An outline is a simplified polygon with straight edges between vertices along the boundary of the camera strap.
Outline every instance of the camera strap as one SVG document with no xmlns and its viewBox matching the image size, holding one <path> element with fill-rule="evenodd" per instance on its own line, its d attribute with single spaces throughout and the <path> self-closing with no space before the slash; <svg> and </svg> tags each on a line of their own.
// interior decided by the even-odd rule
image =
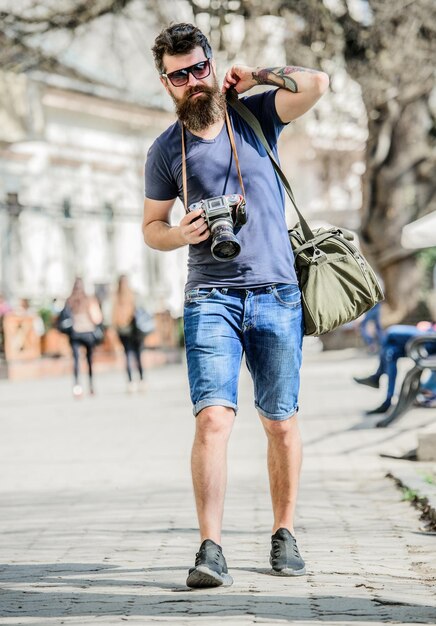
<svg viewBox="0 0 436 626">
<path fill-rule="evenodd" d="M 235 140 L 230 118 L 226 108 L 225 117 L 227 130 L 236 167 L 243 196 L 245 197 L 245 191 L 241 173 L 238 155 L 237 153 Z M 186 159 L 185 134 L 185 128 L 183 124 L 181 124 L 182 161 L 182 175 L 183 195 L 185 211 L 188 212 L 187 176 Z"/>
</svg>

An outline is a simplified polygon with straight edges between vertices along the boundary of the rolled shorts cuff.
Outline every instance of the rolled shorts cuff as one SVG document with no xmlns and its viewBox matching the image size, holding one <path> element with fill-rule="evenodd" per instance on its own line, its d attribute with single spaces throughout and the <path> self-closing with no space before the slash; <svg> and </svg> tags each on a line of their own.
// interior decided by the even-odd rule
<svg viewBox="0 0 436 626">
<path fill-rule="evenodd" d="M 200 411 L 207 407 L 212 406 L 221 406 L 231 408 L 235 411 L 236 415 L 239 407 L 234 403 L 226 399 L 218 398 L 206 398 L 199 401 L 193 406 L 193 414 L 195 418 Z"/>
<path fill-rule="evenodd" d="M 297 413 L 299 409 L 298 405 L 288 413 L 286 414 L 272 414 L 267 412 L 262 409 L 259 405 L 255 404 L 256 408 L 260 415 L 272 421 L 284 421 L 290 418 Z"/>
</svg>

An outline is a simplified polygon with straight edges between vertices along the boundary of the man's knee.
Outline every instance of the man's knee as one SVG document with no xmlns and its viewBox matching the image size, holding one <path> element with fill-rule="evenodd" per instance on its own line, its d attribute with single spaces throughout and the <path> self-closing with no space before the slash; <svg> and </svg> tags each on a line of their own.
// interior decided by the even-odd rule
<svg viewBox="0 0 436 626">
<path fill-rule="evenodd" d="M 288 436 L 292 436 L 298 433 L 298 429 L 297 416 L 293 414 L 290 418 L 282 420 L 272 420 L 261 416 L 262 422 L 267 435 L 272 438 L 282 439 Z"/>
<path fill-rule="evenodd" d="M 196 430 L 197 434 L 206 439 L 213 437 L 228 437 L 231 431 L 235 417 L 235 413 L 232 408 L 221 406 L 209 406 L 201 410 L 196 417 Z"/>
</svg>

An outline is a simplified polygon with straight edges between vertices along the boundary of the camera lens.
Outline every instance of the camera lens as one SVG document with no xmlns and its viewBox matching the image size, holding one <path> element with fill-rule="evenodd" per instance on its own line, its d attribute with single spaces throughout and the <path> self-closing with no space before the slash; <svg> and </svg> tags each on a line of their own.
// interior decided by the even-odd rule
<svg viewBox="0 0 436 626">
<path fill-rule="evenodd" d="M 214 258 L 220 261 L 226 261 L 234 259 L 235 257 L 239 255 L 241 249 L 238 242 L 230 241 L 224 241 L 215 245 L 212 254 Z"/>
<path fill-rule="evenodd" d="M 213 257 L 219 261 L 229 261 L 238 256 L 241 250 L 241 247 L 233 232 L 233 228 L 226 219 L 216 223 L 212 227 L 212 239 L 211 252 Z"/>
</svg>

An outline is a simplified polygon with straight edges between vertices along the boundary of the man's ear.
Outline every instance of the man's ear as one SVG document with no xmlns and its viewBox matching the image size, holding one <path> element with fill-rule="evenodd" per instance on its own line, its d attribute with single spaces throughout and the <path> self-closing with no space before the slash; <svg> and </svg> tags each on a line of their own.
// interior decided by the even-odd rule
<svg viewBox="0 0 436 626">
<path fill-rule="evenodd" d="M 159 78 L 161 82 L 165 88 L 168 93 L 170 93 L 169 91 L 167 79 L 161 76 Z"/>
</svg>

